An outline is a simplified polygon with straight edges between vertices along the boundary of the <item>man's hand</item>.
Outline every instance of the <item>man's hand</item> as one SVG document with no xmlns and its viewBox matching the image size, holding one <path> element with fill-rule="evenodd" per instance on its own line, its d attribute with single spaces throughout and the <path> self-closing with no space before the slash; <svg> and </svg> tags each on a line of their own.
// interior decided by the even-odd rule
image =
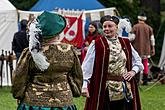
<svg viewBox="0 0 165 110">
<path fill-rule="evenodd" d="M 155 51 L 154 47 L 151 51 L 151 55 L 154 56 L 155 55 Z"/>
<path fill-rule="evenodd" d="M 90 97 L 89 94 L 88 88 L 82 88 L 82 96 L 89 98 Z"/>
<path fill-rule="evenodd" d="M 134 72 L 136 71 L 130 71 L 126 73 L 123 75 L 123 77 L 126 81 L 130 81 L 132 78 L 133 77 L 134 77 L 136 73 Z"/>
</svg>

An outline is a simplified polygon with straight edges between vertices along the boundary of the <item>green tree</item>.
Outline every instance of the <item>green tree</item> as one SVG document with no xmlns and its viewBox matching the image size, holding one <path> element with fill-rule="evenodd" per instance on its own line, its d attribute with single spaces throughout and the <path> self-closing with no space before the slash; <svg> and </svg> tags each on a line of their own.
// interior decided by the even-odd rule
<svg viewBox="0 0 165 110">
<path fill-rule="evenodd" d="M 133 24 L 136 20 L 137 18 L 137 15 L 140 9 L 139 6 L 140 8 L 139 4 L 140 6 L 139 0 L 134 0 L 131 2 L 127 0 L 119 0 L 121 1 L 117 0 L 100 0 L 98 1 L 104 5 L 104 6 L 108 8 L 109 7 L 116 7 L 120 14 L 120 16 L 128 16 L 132 19 L 131 20 Z"/>
</svg>

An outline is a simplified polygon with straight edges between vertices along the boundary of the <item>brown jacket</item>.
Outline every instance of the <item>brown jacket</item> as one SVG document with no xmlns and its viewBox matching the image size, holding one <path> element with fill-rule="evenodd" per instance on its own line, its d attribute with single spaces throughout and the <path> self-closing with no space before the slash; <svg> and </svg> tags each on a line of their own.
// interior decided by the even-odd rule
<svg viewBox="0 0 165 110">
<path fill-rule="evenodd" d="M 145 23 L 138 23 L 133 26 L 133 30 L 132 30 L 136 37 L 135 38 L 133 42 L 132 43 L 133 47 L 134 47 L 141 57 L 145 55 L 146 56 L 150 55 L 151 53 L 151 37 L 153 34 L 153 30 L 150 26 Z"/>
</svg>

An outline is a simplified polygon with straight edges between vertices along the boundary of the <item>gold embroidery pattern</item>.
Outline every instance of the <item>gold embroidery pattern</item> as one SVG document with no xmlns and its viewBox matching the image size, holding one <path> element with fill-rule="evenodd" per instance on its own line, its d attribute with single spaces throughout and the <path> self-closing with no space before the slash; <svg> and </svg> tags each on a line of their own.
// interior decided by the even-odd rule
<svg viewBox="0 0 165 110">
<path fill-rule="evenodd" d="M 126 66 L 124 65 L 126 65 L 126 61 L 127 59 L 125 54 L 117 37 L 116 39 L 114 39 L 108 40 L 109 45 L 110 49 L 110 58 L 108 70 L 108 74 L 111 76 L 121 76 L 125 73 L 127 72 Z M 109 94 L 110 100 L 119 100 L 124 98 L 123 92 L 122 81 L 112 81 L 108 80 L 106 83 L 106 85 L 109 91 Z M 127 94 L 132 94 L 131 92 L 131 88 L 130 83 L 127 82 L 127 86 L 128 92 Z"/>
<path fill-rule="evenodd" d="M 73 101 L 72 96 L 73 98 L 72 92 L 67 79 L 67 75 L 72 69 L 74 65 L 75 60 L 75 56 L 72 49 L 70 45 L 66 44 L 60 44 L 56 45 L 50 45 L 48 49 L 46 51 L 45 49 L 44 55 L 47 57 L 48 61 L 50 64 L 49 68 L 43 72 L 42 72 L 34 66 L 34 62 L 32 61 L 31 60 L 30 69 L 31 73 L 33 77 L 32 76 L 33 81 L 27 89 L 27 91 L 25 95 L 25 99 L 22 101 L 25 102 L 27 104 L 41 106 L 48 106 L 53 107 L 51 106 L 59 107 L 68 106 L 73 104 Z M 81 84 L 78 85 L 82 86 Z"/>
</svg>

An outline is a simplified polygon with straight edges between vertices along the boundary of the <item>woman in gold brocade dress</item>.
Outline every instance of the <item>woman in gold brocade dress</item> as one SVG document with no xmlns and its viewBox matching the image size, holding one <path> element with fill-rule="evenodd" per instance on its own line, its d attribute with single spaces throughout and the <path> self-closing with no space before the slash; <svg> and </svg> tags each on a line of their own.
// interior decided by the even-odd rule
<svg viewBox="0 0 165 110">
<path fill-rule="evenodd" d="M 73 97 L 79 97 L 81 93 L 82 82 L 83 78 L 82 76 L 82 72 L 79 60 L 73 49 L 73 48 L 70 44 L 62 43 L 61 44 L 59 35 L 64 29 L 66 25 L 66 21 L 65 18 L 57 14 L 44 11 L 41 15 L 34 19 L 30 25 L 29 32 L 30 37 L 29 42 L 29 47 L 24 50 L 19 60 L 15 71 L 14 72 L 12 91 L 13 97 L 19 100 L 17 109 L 20 110 L 73 110 L 77 110 L 76 106 L 73 103 Z"/>
</svg>

